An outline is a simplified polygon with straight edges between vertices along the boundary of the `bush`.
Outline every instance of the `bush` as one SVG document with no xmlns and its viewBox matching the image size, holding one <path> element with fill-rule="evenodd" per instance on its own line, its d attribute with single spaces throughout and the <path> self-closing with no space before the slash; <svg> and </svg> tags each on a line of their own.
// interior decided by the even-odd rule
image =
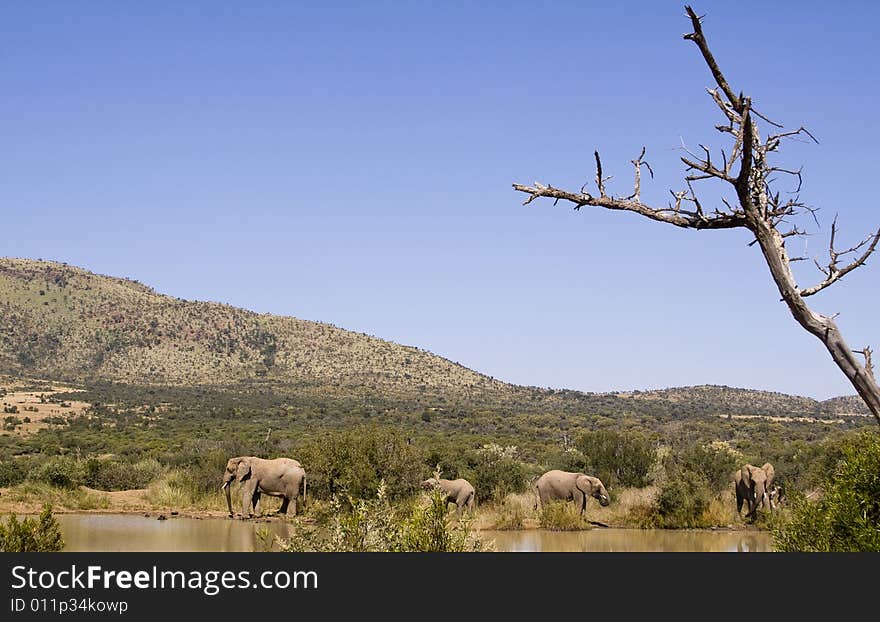
<svg viewBox="0 0 880 622">
<path fill-rule="evenodd" d="M 731 474 L 741 465 L 736 455 L 726 447 L 709 445 L 693 445 L 677 453 L 677 460 L 686 470 L 702 474 L 705 478 L 710 489 L 714 494 L 731 487 Z"/>
<path fill-rule="evenodd" d="M 16 485 L 24 481 L 33 464 L 32 461 L 21 458 L 17 458 L 0 462 L 0 486 L 7 487 Z"/>
<path fill-rule="evenodd" d="M 452 523 L 443 492 L 432 490 L 427 503 L 417 504 L 408 512 L 392 506 L 388 499 L 384 482 L 380 482 L 375 499 L 357 500 L 349 497 L 346 503 L 352 507 L 347 513 L 343 508 L 345 504 L 337 494 L 331 501 L 332 518 L 329 525 L 323 526 L 306 525 L 301 519 L 295 519 L 296 526 L 293 535 L 285 539 L 278 538 L 276 542 L 280 550 L 286 552 L 320 551 L 325 552 L 461 552 L 485 550 L 485 544 L 472 534 L 468 522 L 464 520 Z"/>
<path fill-rule="evenodd" d="M 307 473 L 309 493 L 317 498 L 331 498 L 336 494 L 342 499 L 355 498 L 372 498 L 377 494 L 380 481 L 385 483 L 386 494 L 390 500 L 405 498 L 417 491 L 423 474 L 422 461 L 417 449 L 398 432 L 388 428 L 362 426 L 352 430 L 326 432 L 319 437 L 308 442 L 300 449 L 298 459 L 302 462 Z"/>
<path fill-rule="evenodd" d="M 74 488 L 82 483 L 84 479 L 84 470 L 80 462 L 70 456 L 55 456 L 36 466 L 29 472 L 27 479 L 37 482 L 41 482 L 62 488 Z"/>
<path fill-rule="evenodd" d="M 771 526 L 775 548 L 782 551 L 841 552 L 880 551 L 880 436 L 875 432 L 864 432 L 842 445 L 842 457 L 824 481 L 823 493 L 819 501 L 811 502 L 800 492 L 792 491 L 788 494 L 789 521 Z"/>
<path fill-rule="evenodd" d="M 52 506 L 47 504 L 43 506 L 42 512 L 37 519 L 28 517 L 20 521 L 15 515 L 11 514 L 5 524 L 0 521 L 0 552 L 57 552 L 63 549 L 64 541 L 58 524 L 52 513 Z"/>
<path fill-rule="evenodd" d="M 513 446 L 503 447 L 496 444 L 487 444 L 471 454 L 469 471 L 467 477 L 474 487 L 478 502 L 491 499 L 500 500 L 504 499 L 508 494 L 521 492 L 526 489 L 527 479 L 526 469 L 523 463 L 517 459 L 517 448 Z"/>
<path fill-rule="evenodd" d="M 137 489 L 144 488 L 163 473 L 163 467 L 154 459 L 143 460 L 133 464 L 119 461 L 94 458 L 90 458 L 84 462 L 84 485 L 95 489 L 107 491 Z"/>
<path fill-rule="evenodd" d="M 613 430 L 600 430 L 583 434 L 576 440 L 576 446 L 583 456 L 583 472 L 599 477 L 607 487 L 613 487 L 617 485 L 633 487 L 642 487 L 648 485 L 648 476 L 655 457 L 655 450 L 648 438 L 637 432 L 621 432 Z"/>
<path fill-rule="evenodd" d="M 672 466 L 663 486 L 652 504 L 634 508 L 628 519 L 642 528 L 659 528 L 676 529 L 708 527 L 710 522 L 706 515 L 710 508 L 713 495 L 707 478 L 702 473 L 694 472 L 680 466 Z"/>
</svg>

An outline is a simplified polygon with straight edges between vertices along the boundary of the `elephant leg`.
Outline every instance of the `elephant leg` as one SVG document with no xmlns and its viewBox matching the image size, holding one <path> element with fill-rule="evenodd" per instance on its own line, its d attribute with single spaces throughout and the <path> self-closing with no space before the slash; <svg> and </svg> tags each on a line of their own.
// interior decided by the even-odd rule
<svg viewBox="0 0 880 622">
<path fill-rule="evenodd" d="M 467 497 L 460 494 L 456 499 L 456 510 L 459 517 L 463 514 L 467 501 Z"/>
<path fill-rule="evenodd" d="M 252 509 L 255 502 L 254 499 L 256 491 L 256 482 L 252 483 L 251 481 L 246 481 L 242 486 L 241 495 L 242 515 L 242 519 L 253 517 Z"/>
<path fill-rule="evenodd" d="M 573 499 L 580 515 L 583 515 L 585 511 L 586 501 L 586 494 L 580 493 L 579 495 L 577 492 L 573 494 Z"/>
<path fill-rule="evenodd" d="M 755 522 L 757 515 L 757 500 L 753 495 L 749 500 L 749 506 L 748 517 L 751 522 Z"/>
<path fill-rule="evenodd" d="M 282 514 L 286 514 L 287 512 L 290 501 L 290 498 L 287 496 L 285 496 L 279 509 L 278 513 Z M 295 514 L 295 504 L 294 506 L 294 516 Z"/>
<path fill-rule="evenodd" d="M 253 512 L 256 517 L 260 515 L 259 507 L 262 494 L 257 488 L 253 495 L 252 504 L 253 508 Z"/>
</svg>

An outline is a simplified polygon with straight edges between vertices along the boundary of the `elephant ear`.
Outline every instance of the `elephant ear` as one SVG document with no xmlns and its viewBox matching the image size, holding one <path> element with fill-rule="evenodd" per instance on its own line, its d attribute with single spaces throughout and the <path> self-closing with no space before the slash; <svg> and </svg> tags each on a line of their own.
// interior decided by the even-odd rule
<svg viewBox="0 0 880 622">
<path fill-rule="evenodd" d="M 583 492 L 588 495 L 592 495 L 595 489 L 596 485 L 594 481 L 595 478 L 585 475 L 580 475 L 576 481 L 576 487 Z"/>
<path fill-rule="evenodd" d="M 239 462 L 236 473 L 237 481 L 241 482 L 245 479 L 250 476 L 251 472 L 251 465 L 249 460 L 244 459 Z"/>
<path fill-rule="evenodd" d="M 766 475 L 766 483 L 769 488 L 772 485 L 775 479 L 775 470 L 772 464 L 768 463 L 763 464 L 762 469 Z"/>
</svg>

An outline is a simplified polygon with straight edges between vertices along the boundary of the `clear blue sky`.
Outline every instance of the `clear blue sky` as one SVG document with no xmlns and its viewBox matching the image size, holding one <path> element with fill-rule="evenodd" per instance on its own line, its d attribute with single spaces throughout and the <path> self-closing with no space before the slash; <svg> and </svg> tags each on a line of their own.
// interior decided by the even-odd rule
<svg viewBox="0 0 880 622">
<path fill-rule="evenodd" d="M 594 391 L 642 389 L 709 383 L 782 391 L 821 398 L 853 392 L 820 344 L 790 318 L 746 232 L 686 232 L 628 214 L 587 209 L 579 212 L 538 200 L 525 208 L 510 183 L 539 181 L 573 189 L 594 178 L 592 151 L 600 148 L 612 190 L 629 193 L 632 159 L 645 144 L 657 177 L 642 190 L 645 201 L 667 202 L 668 188 L 680 186 L 679 144 L 723 143 L 711 126 L 720 119 L 704 90 L 712 82 L 695 46 L 680 37 L 690 29 L 680 2 L 341 2 L 33 2 L 5 3 L 0 13 L 0 208 L 3 230 L 1 255 L 56 260 L 143 282 L 164 293 L 329 323 L 428 350 L 508 382 Z M 803 198 L 821 208 L 822 231 L 808 243 L 810 255 L 823 251 L 831 218 L 839 211 L 843 241 L 852 241 L 880 225 L 876 190 L 878 163 L 877 7 L 874 3 L 762 2 L 695 2 L 711 44 L 735 89 L 748 92 L 763 112 L 790 125 L 808 125 L 821 145 L 791 144 L 784 162 L 804 166 Z M 879 345 L 880 259 L 812 300 L 816 310 L 834 314 L 851 346 Z M 819 277 L 803 265 L 803 284 Z"/>
</svg>

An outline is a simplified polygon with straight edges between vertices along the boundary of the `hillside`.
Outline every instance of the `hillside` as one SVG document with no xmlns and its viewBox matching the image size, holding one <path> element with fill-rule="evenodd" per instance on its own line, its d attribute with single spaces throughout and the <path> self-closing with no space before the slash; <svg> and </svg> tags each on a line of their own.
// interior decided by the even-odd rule
<svg viewBox="0 0 880 622">
<path fill-rule="evenodd" d="M 243 386 L 264 387 L 278 394 L 314 396 L 325 399 L 411 401 L 408 411 L 444 403 L 500 413 L 522 412 L 683 417 L 730 414 L 803 417 L 867 413 L 859 398 L 847 396 L 822 402 L 804 397 L 720 386 L 704 386 L 605 394 L 509 385 L 418 348 L 405 346 L 322 323 L 252 312 L 219 303 L 189 301 L 163 295 L 136 281 L 99 275 L 72 266 L 46 261 L 0 258 L 0 374 L 86 383 L 107 382 L 136 386 L 239 388 Z"/>
<path fill-rule="evenodd" d="M 498 392 L 506 385 L 428 352 L 316 322 L 250 312 L 224 304 L 188 301 L 163 295 L 139 283 L 129 280 L 97 275 L 76 267 L 52 262 L 4 258 L 0 260 L 0 372 L 80 381 L 101 380 L 132 384 L 195 385 L 227 385 L 258 380 L 305 387 L 328 387 L 337 392 L 366 390 L 387 393 L 423 391 L 445 393 Z"/>
</svg>

